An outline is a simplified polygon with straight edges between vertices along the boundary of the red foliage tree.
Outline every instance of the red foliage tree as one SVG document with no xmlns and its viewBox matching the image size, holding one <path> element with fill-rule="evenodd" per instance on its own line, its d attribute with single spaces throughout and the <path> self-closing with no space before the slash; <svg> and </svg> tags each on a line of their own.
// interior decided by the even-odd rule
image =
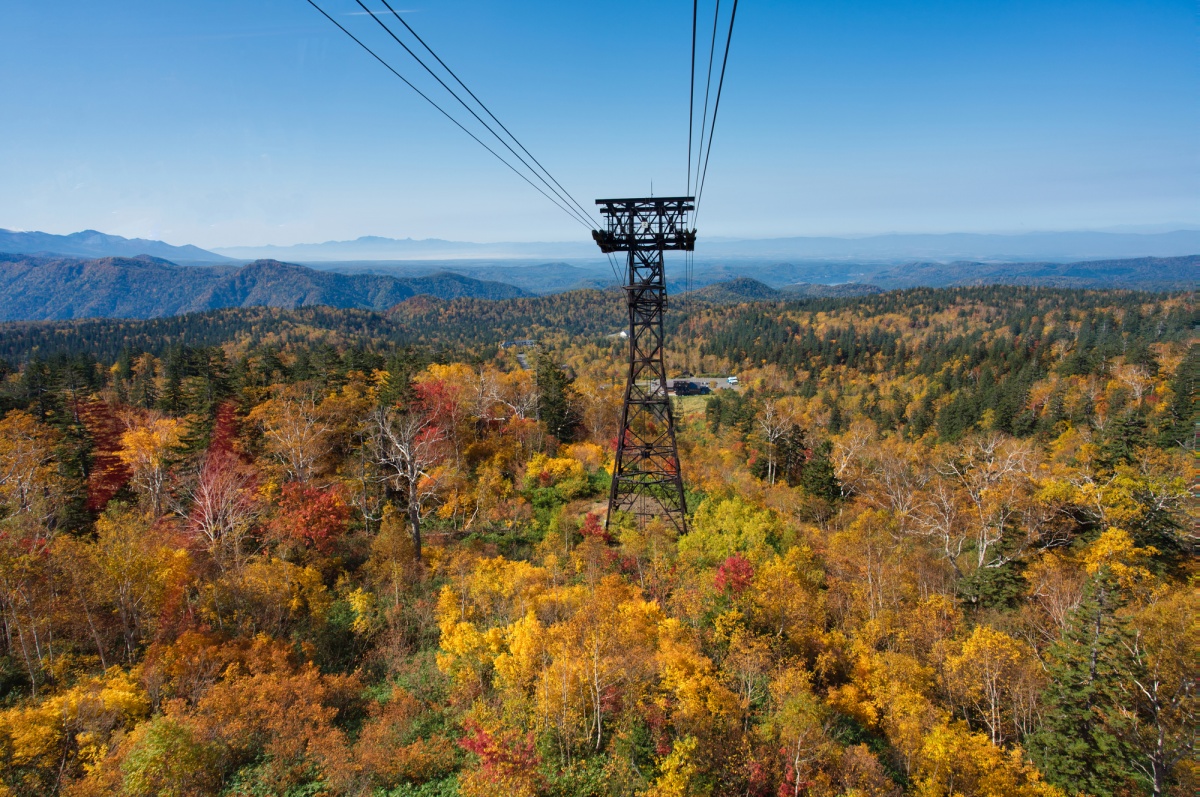
<svg viewBox="0 0 1200 797">
<path fill-rule="evenodd" d="M 490 732 L 477 722 L 470 720 L 463 726 L 468 734 L 460 740 L 460 746 L 479 757 L 479 769 L 467 776 L 465 784 L 468 792 L 514 795 L 514 797 L 527 797 L 542 792 L 545 785 L 539 771 L 541 762 L 532 733 L 524 735 L 515 730 L 500 733 Z"/>
<path fill-rule="evenodd" d="M 462 419 L 465 412 L 462 399 L 462 387 L 451 383 L 444 379 L 430 379 L 413 385 L 417 404 L 430 418 L 435 425 L 447 430 L 453 430 Z"/>
<path fill-rule="evenodd" d="M 729 557 L 718 567 L 715 579 L 718 590 L 739 596 L 751 584 L 754 573 L 752 564 L 740 554 L 735 553 Z"/>
<path fill-rule="evenodd" d="M 276 531 L 282 537 L 298 540 L 324 554 L 330 553 L 338 539 L 345 533 L 350 517 L 350 509 L 339 489 L 335 487 L 324 489 L 295 482 L 289 482 L 283 486 L 279 507 L 280 511 L 273 524 Z"/>
<path fill-rule="evenodd" d="M 598 539 L 606 543 L 610 543 L 613 541 L 611 536 L 600 523 L 599 517 L 594 513 L 588 513 L 585 517 L 584 521 L 580 530 L 582 535 L 586 538 L 593 538 Z"/>
<path fill-rule="evenodd" d="M 92 440 L 91 467 L 87 481 L 87 508 L 94 512 L 101 512 L 108 503 L 130 480 L 132 473 L 118 455 L 121 445 L 121 433 L 123 429 L 110 404 L 95 399 L 76 402 L 76 412 Z"/>
<path fill-rule="evenodd" d="M 232 401 L 226 401 L 219 405 L 216 411 L 212 433 L 209 445 L 209 451 L 217 450 L 229 452 L 234 452 L 234 443 L 239 431 L 239 427 L 236 404 Z"/>
</svg>

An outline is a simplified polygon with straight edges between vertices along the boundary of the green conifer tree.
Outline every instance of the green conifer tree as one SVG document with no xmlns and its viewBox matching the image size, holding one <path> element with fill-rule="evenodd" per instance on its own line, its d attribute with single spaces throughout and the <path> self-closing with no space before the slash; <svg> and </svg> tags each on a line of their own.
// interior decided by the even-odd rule
<svg viewBox="0 0 1200 797">
<path fill-rule="evenodd" d="M 1114 616 L 1117 593 L 1104 574 L 1099 574 L 1089 585 L 1062 638 L 1049 651 L 1048 684 L 1042 695 L 1044 711 L 1042 724 L 1028 739 L 1028 749 L 1034 761 L 1050 782 L 1072 795 L 1086 794 L 1095 797 L 1115 797 L 1131 779 L 1127 749 L 1114 722 L 1118 715 L 1111 709 L 1119 702 L 1118 663 L 1122 632 Z"/>
<path fill-rule="evenodd" d="M 565 370 L 557 366 L 547 354 L 542 353 L 537 358 L 536 378 L 538 393 L 538 407 L 539 417 L 546 425 L 547 431 L 561 442 L 569 442 L 573 441 L 579 420 L 576 408 L 575 394 L 572 384 L 574 380 Z"/>
<path fill-rule="evenodd" d="M 1192 445 L 1195 433 L 1195 424 L 1199 420 L 1196 408 L 1195 394 L 1197 382 L 1200 375 L 1200 345 L 1192 345 L 1189 349 L 1188 354 L 1170 381 L 1171 399 L 1159 430 L 1158 441 L 1159 445 L 1165 448 Z"/>
<path fill-rule="evenodd" d="M 809 494 L 832 503 L 842 498 L 842 486 L 836 475 L 830 456 L 832 451 L 832 442 L 824 441 L 815 448 L 810 459 L 804 466 L 800 476 L 800 486 Z"/>
</svg>

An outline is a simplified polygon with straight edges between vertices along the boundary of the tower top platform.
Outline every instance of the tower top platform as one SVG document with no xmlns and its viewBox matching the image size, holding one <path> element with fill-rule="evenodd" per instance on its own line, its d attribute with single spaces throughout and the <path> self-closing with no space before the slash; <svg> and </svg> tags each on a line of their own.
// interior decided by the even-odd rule
<svg viewBox="0 0 1200 797">
<path fill-rule="evenodd" d="M 687 228 L 687 214 L 694 210 L 694 197 L 644 197 L 640 198 L 603 199 L 595 200 L 606 223 L 606 229 L 593 231 L 593 237 L 603 252 L 632 251 L 693 251 L 697 232 Z"/>
</svg>

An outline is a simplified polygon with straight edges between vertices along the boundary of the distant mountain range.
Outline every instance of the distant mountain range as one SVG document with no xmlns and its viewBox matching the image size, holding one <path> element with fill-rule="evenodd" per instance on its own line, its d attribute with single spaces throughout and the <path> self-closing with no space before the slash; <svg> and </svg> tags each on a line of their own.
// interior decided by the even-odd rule
<svg viewBox="0 0 1200 797">
<path fill-rule="evenodd" d="M 713 256 L 783 259 L 886 261 L 892 262 L 921 260 L 950 261 L 1070 261 L 1146 257 L 1169 257 L 1200 254 L 1200 230 L 1182 230 L 1148 234 L 1099 232 L 1045 232 L 1010 235 L 961 233 L 943 234 L 900 234 L 847 238 L 823 237 L 798 237 L 755 240 L 698 240 L 697 255 Z"/>
<path fill-rule="evenodd" d="M 898 234 L 856 237 L 795 237 L 764 239 L 705 239 L 702 230 L 696 257 L 900 262 L 918 260 L 1055 261 L 1141 257 L 1168 257 L 1200 253 L 1200 230 L 1182 230 L 1162 233 L 1052 232 L 1007 235 L 958 233 L 946 234 Z M 283 246 L 230 247 L 215 249 L 218 253 L 238 259 L 273 258 L 304 262 L 509 258 L 560 259 L 595 258 L 598 253 L 590 240 L 555 243 L 539 242 L 475 243 L 430 239 L 418 240 L 367 236 L 353 240 Z"/>
<path fill-rule="evenodd" d="M 1010 283 L 1064 287 L 1097 288 L 1113 287 L 1148 290 L 1190 290 L 1200 284 L 1200 255 L 1164 258 L 1151 257 L 1071 262 L 1050 262 L 911 261 L 902 263 L 842 261 L 809 261 L 785 262 L 748 258 L 703 261 L 698 258 L 686 280 L 679 258 L 667 258 L 668 289 L 673 293 L 700 289 L 704 286 L 750 278 L 771 287 L 796 293 L 802 290 L 812 296 L 857 295 L 864 284 L 885 289 L 916 286 L 939 286 Z M 548 294 L 584 288 L 603 288 L 618 283 L 612 267 L 608 262 L 461 261 L 363 262 L 329 264 L 325 266 L 352 273 L 361 271 L 407 277 L 438 270 L 514 285 L 534 294 Z"/>
<path fill-rule="evenodd" d="M 859 296 L 888 290 L 915 287 L 961 287 L 1003 284 L 1061 288 L 1150 290 L 1194 290 L 1200 286 L 1200 255 L 1170 258 L 1141 258 L 1070 263 L 982 263 L 974 262 L 940 263 L 918 262 L 896 267 L 865 268 L 858 276 L 864 279 L 831 284 L 790 279 L 809 270 L 812 266 L 779 264 L 761 270 L 762 280 L 743 276 L 709 282 L 713 272 L 695 274 L 691 284 L 702 285 L 684 294 L 696 299 L 716 303 L 728 303 Z M 676 291 L 684 286 L 674 283 Z"/>
<path fill-rule="evenodd" d="M 702 230 L 695 262 L 722 265 L 745 260 L 826 264 L 835 272 L 863 264 L 899 264 L 916 261 L 949 262 L 1060 262 L 1149 257 L 1171 257 L 1200 254 L 1200 229 L 1155 233 L 1091 232 L 1054 232 L 1007 235 L 957 233 L 932 235 L 900 234 L 857 237 L 797 237 L 762 239 L 704 238 Z M 448 261 L 465 261 L 458 273 L 469 269 L 496 272 L 516 265 L 515 261 L 572 260 L 574 265 L 593 273 L 598 266 L 610 269 L 591 241 L 582 236 L 578 241 L 474 243 L 432 239 L 397 239 L 368 235 L 354 240 L 283 246 L 226 247 L 209 251 L 193 246 L 174 246 L 160 241 L 125 238 L 89 230 L 68 235 L 0 230 L 0 252 L 23 254 L 54 254 L 81 257 L 131 257 L 146 255 L 188 265 L 272 259 L 327 268 L 371 270 L 381 266 L 395 268 Z M 569 276 L 557 262 L 554 275 L 543 274 L 554 286 L 527 284 L 525 290 L 544 292 L 584 286 L 595 281 L 592 273 Z M 514 285 L 527 276 L 508 272 Z"/>
<path fill-rule="evenodd" d="M 166 259 L 179 263 L 204 263 L 209 264 L 232 262 L 228 258 L 191 245 L 175 246 L 157 240 L 131 239 L 90 230 L 64 235 L 57 235 L 41 232 L 20 232 L 0 229 L 0 252 L 16 254 L 52 254 L 82 257 L 134 257 L 142 255 Z"/>
<path fill-rule="evenodd" d="M 260 246 L 221 247 L 215 250 L 228 257 L 240 259 L 276 258 L 305 262 L 373 261 L 384 260 L 431 260 L 497 258 L 581 258 L 596 257 L 599 253 L 590 237 L 581 236 L 580 241 L 560 242 L 511 242 L 481 243 L 452 241 L 437 239 L 396 239 L 374 236 L 364 236 L 354 240 L 280 246 L 270 245 Z"/>
<path fill-rule="evenodd" d="M 468 259 L 462 260 L 375 261 L 343 261 L 326 263 L 311 261 L 305 264 L 314 268 L 349 273 L 375 273 L 396 276 L 411 276 L 439 272 L 450 272 L 486 281 L 494 281 L 514 285 L 532 294 L 548 294 L 584 288 L 604 288 L 617 282 L 612 266 L 602 259 L 597 262 L 580 261 L 566 262 L 561 261 L 547 262 L 534 259 Z"/>
<path fill-rule="evenodd" d="M 317 268 L 266 259 L 244 265 L 203 249 L 86 231 L 65 236 L 0 230 L 0 258 L 0 320 L 69 319 L 88 317 L 148 318 L 227 307 L 269 306 L 287 308 L 316 305 L 382 310 L 416 295 L 497 299 L 613 286 L 624 267 L 594 256 L 566 262 L 512 257 L 375 261 L 366 256 L 391 252 L 394 245 L 411 253 L 436 250 L 444 256 L 487 245 L 371 238 L 271 251 L 303 250 L 310 257 L 318 250 L 344 258 L 353 248 L 361 259 L 309 262 Z M 668 287 L 672 295 L 695 290 L 697 298 L 718 302 L 781 298 L 844 296 L 915 286 L 937 287 L 994 284 L 1018 284 L 1073 288 L 1120 288 L 1146 290 L 1196 290 L 1200 278 L 1200 232 L 1152 233 L 1059 233 L 1022 236 L 881 236 L 859 239 L 806 238 L 704 242 L 686 279 L 679 256 L 667 258 Z M 1097 252 L 1106 251 L 1185 252 L 1181 255 L 1094 259 L 1085 254 L 1067 262 L 1051 255 L 1033 260 L 974 257 L 943 261 L 931 252 Z M 788 259 L 776 254 L 804 248 L 815 257 Z M 886 252 L 921 252 L 928 256 L 888 259 Z M 861 258 L 831 256 L 852 251 L 863 253 Z M 722 257 L 712 253 L 724 248 L 737 253 Z"/>
<path fill-rule="evenodd" d="M 182 266 L 154 257 L 88 259 L 23 255 L 0 255 L 0 320 L 62 320 L 98 317 L 123 318 L 150 318 L 223 308 L 262 306 L 292 308 L 315 305 L 376 310 L 383 310 L 416 295 L 426 294 L 443 299 L 469 298 L 504 299 L 528 295 L 517 287 L 446 273 L 407 278 L 370 274 L 341 274 L 268 260 L 241 266 Z"/>
<path fill-rule="evenodd" d="M 1194 290 L 1200 286 L 1200 255 L 1167 258 L 1134 258 L 1104 261 L 1008 263 L 957 262 L 950 263 L 916 262 L 897 266 L 857 264 L 851 273 L 837 273 L 837 268 L 822 264 L 775 264 L 761 268 L 740 270 L 741 274 L 754 273 L 758 279 L 733 275 L 740 272 L 735 265 L 707 269 L 697 266 L 691 284 L 701 286 L 691 292 L 697 297 L 716 302 L 746 301 L 811 297 L 851 296 L 909 287 L 948 287 L 1005 284 L 1065 288 L 1149 290 L 1153 291 Z M 673 285 L 676 291 L 683 287 L 677 280 Z M 829 278 L 842 276 L 840 281 Z"/>
<path fill-rule="evenodd" d="M 383 311 L 414 296 L 425 295 L 444 300 L 459 298 L 502 299 L 525 297 L 535 294 L 511 283 L 477 278 L 500 276 L 543 288 L 535 293 L 546 294 L 614 283 L 610 268 L 585 269 L 562 264 L 464 269 L 474 275 L 446 271 L 420 274 L 345 273 L 268 260 L 255 261 L 247 265 L 183 266 L 154 257 L 84 259 L 75 257 L 0 254 L 0 320 L 64 320 L 94 317 L 149 318 L 223 308 L 262 306 L 290 308 L 318 305 Z M 686 284 L 675 270 L 669 283 L 671 293 L 682 293 L 687 286 L 695 298 L 713 303 L 861 295 L 894 288 L 1014 284 L 1067 288 L 1118 288 L 1148 290 L 1195 290 L 1200 283 L 1200 255 L 1171 258 L 1145 258 L 1069 263 L 912 263 L 901 265 L 757 264 L 753 263 L 700 265 Z"/>
</svg>

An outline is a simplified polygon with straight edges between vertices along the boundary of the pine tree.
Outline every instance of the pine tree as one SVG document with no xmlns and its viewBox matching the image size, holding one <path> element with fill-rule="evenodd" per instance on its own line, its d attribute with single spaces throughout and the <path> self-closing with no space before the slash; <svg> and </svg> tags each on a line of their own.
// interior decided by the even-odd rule
<svg viewBox="0 0 1200 797">
<path fill-rule="evenodd" d="M 1198 419 L 1195 400 L 1195 392 L 1198 376 L 1200 376 L 1200 345 L 1194 345 L 1189 348 L 1188 355 L 1179 366 L 1170 383 L 1172 396 L 1159 431 L 1158 442 L 1160 446 L 1167 448 L 1190 445 L 1195 433 L 1195 424 Z"/>
<path fill-rule="evenodd" d="M 536 378 L 539 395 L 538 400 L 538 410 L 540 419 L 546 424 L 547 431 L 561 442 L 569 442 L 573 441 L 578 421 L 574 390 L 572 386 L 573 380 L 564 369 L 558 367 L 549 356 L 544 353 L 538 356 Z"/>
<path fill-rule="evenodd" d="M 808 461 L 811 453 L 808 448 L 807 434 L 804 428 L 793 422 L 787 428 L 777 440 L 775 446 L 776 471 L 779 479 L 794 487 L 800 483 L 805 465 Z"/>
<path fill-rule="evenodd" d="M 164 363 L 165 387 L 163 393 L 158 399 L 158 408 L 169 414 L 179 414 L 183 411 L 184 399 L 182 383 L 184 368 L 184 353 L 182 347 L 176 347 L 167 352 Z"/>
<path fill-rule="evenodd" d="M 1114 468 L 1118 465 L 1131 463 L 1135 457 L 1136 449 L 1145 444 L 1146 430 L 1146 421 L 1138 411 L 1129 411 L 1106 429 L 1100 452 L 1100 461 L 1109 468 Z"/>
<path fill-rule="evenodd" d="M 1029 753 L 1048 780 L 1070 794 L 1085 794 L 1097 797 L 1114 797 L 1131 778 L 1128 762 L 1129 752 L 1112 720 L 1118 715 L 1111 708 L 1119 701 L 1117 656 L 1121 646 L 1121 631 L 1114 617 L 1116 593 L 1102 574 L 1091 582 L 1062 639 L 1051 648 L 1048 684 L 1042 695 L 1045 719 L 1028 740 Z"/>
<path fill-rule="evenodd" d="M 830 456 L 833 444 L 829 441 L 825 441 L 816 447 L 808 461 L 803 468 L 800 478 L 800 486 L 809 494 L 832 503 L 842 498 L 842 486 L 836 475 Z"/>
<path fill-rule="evenodd" d="M 839 434 L 843 429 L 844 421 L 839 401 L 835 399 L 830 404 L 830 415 L 828 425 L 831 434 Z"/>
</svg>

